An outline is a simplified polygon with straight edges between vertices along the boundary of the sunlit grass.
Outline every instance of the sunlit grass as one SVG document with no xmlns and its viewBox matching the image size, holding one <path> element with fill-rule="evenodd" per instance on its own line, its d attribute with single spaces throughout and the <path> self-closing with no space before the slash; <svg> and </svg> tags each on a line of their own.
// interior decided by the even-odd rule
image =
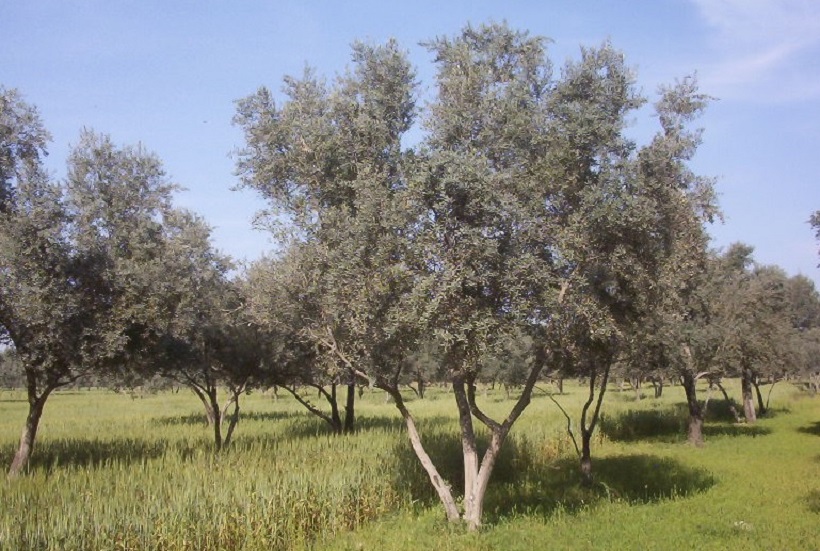
<svg viewBox="0 0 820 551">
<path fill-rule="evenodd" d="M 666 388 L 663 399 L 646 398 L 637 403 L 634 392 L 611 391 L 605 404 L 603 429 L 592 444 L 597 486 L 586 490 L 579 483 L 573 445 L 566 433 L 566 421 L 556 406 L 540 392 L 519 422 L 500 459 L 487 498 L 484 530 L 477 535 L 446 525 L 432 489 L 411 450 L 398 414 L 382 393 L 367 391 L 357 406 L 359 431 L 348 436 L 334 437 L 322 421 L 307 414 L 292 400 L 256 393 L 243 397 L 243 416 L 231 449 L 216 455 L 200 404 L 190 392 L 164 393 L 137 398 L 105 391 L 58 392 L 47 404 L 30 471 L 20 479 L 0 485 L 0 549 L 287 549 L 294 548 L 387 549 L 678 548 L 816 548 L 820 458 L 820 399 L 795 399 L 793 388 L 781 383 L 773 393 L 774 413 L 751 428 L 719 419 L 706 425 L 707 447 L 698 450 L 685 444 L 681 388 Z M 423 401 L 407 396 L 428 447 L 447 478 L 458 485 L 461 469 L 452 395 L 435 387 Z M 0 395 L 0 461 L 9 464 L 26 412 L 22 393 L 2 391 Z M 567 383 L 565 395 L 555 397 L 574 416 L 580 411 L 585 389 Z M 499 388 L 482 398 L 487 411 L 500 417 L 513 405 Z"/>
</svg>

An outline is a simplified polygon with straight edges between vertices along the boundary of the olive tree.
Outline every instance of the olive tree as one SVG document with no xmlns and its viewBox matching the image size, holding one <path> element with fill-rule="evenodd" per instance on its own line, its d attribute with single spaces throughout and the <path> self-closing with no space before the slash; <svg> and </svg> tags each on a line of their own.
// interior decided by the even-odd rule
<svg viewBox="0 0 820 551">
<path fill-rule="evenodd" d="M 175 216 L 170 197 L 175 187 L 169 182 L 158 159 L 141 148 L 117 147 L 109 138 L 85 130 L 68 158 L 67 178 L 55 181 L 41 166 L 48 137 L 36 112 L 16 92 L 3 89 L 0 93 L 0 173 L 2 177 L 2 204 L 0 208 L 0 337 L 13 347 L 24 369 L 29 410 L 18 448 L 8 474 L 14 478 L 24 469 L 32 453 L 39 424 L 47 398 L 55 390 L 89 374 L 115 374 L 145 361 L 146 356 L 153 353 L 169 318 L 176 314 L 167 298 L 176 284 L 167 278 L 168 261 L 174 254 L 169 245 L 171 228 L 168 222 Z"/>
<path fill-rule="evenodd" d="M 257 296 L 257 304 L 270 304 L 273 294 L 285 292 L 272 306 L 264 308 L 260 322 L 283 328 L 283 318 L 294 325 L 292 335 L 318 353 L 299 373 L 299 382 L 315 385 L 332 406 L 328 421 L 337 428 L 336 381 L 347 385 L 346 428 L 352 427 L 356 380 L 365 381 L 361 365 L 368 360 L 379 336 L 390 325 L 385 318 L 402 282 L 410 279 L 400 265 L 405 261 L 399 249 L 413 212 L 406 200 L 401 140 L 413 123 L 415 74 L 395 41 L 380 47 L 358 43 L 353 46 L 353 68 L 329 84 L 309 70 L 300 78 L 286 77 L 284 91 L 287 99 L 279 106 L 265 87 L 238 103 L 236 122 L 245 130 L 246 146 L 239 154 L 237 167 L 243 185 L 257 190 L 269 202 L 271 216 L 280 216 L 288 225 L 290 235 L 279 234 L 284 256 L 266 270 L 260 265 L 259 276 L 268 273 L 267 282 L 279 282 L 250 291 Z M 320 412 L 297 393 L 297 397 L 314 413 Z M 331 393 L 323 390 L 329 382 Z"/>
<path fill-rule="evenodd" d="M 700 222 L 702 216 L 693 210 L 699 195 L 707 198 L 711 187 L 683 170 L 693 150 L 682 128 L 701 100 L 689 81 L 665 94 L 660 103 L 662 134 L 640 153 L 624 133 L 629 114 L 643 103 L 622 56 L 609 45 L 583 50 L 581 62 L 567 64 L 560 78 L 554 79 L 543 39 L 499 25 L 466 28 L 454 38 L 438 38 L 426 43 L 437 63 L 436 97 L 425 110 L 423 142 L 410 151 L 401 151 L 401 138 L 412 122 L 413 73 L 394 43 L 374 48 L 354 47 L 353 80 L 343 76 L 329 89 L 310 72 L 302 80 L 286 79 L 286 100 L 279 108 L 265 89 L 239 103 L 238 121 L 245 129 L 247 145 L 240 154 L 239 171 L 245 185 L 258 189 L 295 228 L 286 257 L 299 250 L 290 273 L 303 309 L 299 316 L 303 337 L 361 379 L 389 393 L 405 421 L 413 448 L 452 521 L 463 520 L 475 529 L 481 522 L 484 498 L 501 447 L 531 399 L 532 389 L 545 367 L 559 366 L 568 348 L 581 352 L 591 376 L 591 392 L 605 389 L 608 371 L 625 335 L 654 304 L 654 283 L 676 238 L 676 216 Z M 462 502 L 432 460 L 399 389 L 410 356 L 427 342 L 438 343 L 439 373 L 452 384 L 465 472 Z M 521 391 L 504 419 L 493 419 L 483 410 L 475 389 L 485 366 L 503 354 L 510 340 L 524 335 L 531 344 L 524 353 Z M 487 449 L 478 448 L 474 421 L 483 424 L 491 434 Z M 587 436 L 593 432 L 603 394 L 584 407 L 591 415 Z"/>
</svg>

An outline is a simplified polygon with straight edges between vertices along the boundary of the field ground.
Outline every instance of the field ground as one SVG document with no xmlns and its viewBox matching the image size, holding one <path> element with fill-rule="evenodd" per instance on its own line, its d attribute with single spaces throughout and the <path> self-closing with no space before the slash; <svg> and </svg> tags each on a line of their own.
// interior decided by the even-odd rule
<svg viewBox="0 0 820 551">
<path fill-rule="evenodd" d="M 243 417 L 230 450 L 215 456 L 200 404 L 190 392 L 167 392 L 139 397 L 104 391 L 68 391 L 55 394 L 46 406 L 30 471 L 18 480 L 0 483 L 0 550 L 151 549 L 200 551 L 222 549 L 524 549 L 820 549 L 820 397 L 808 397 L 784 382 L 773 388 L 771 413 L 752 426 L 730 423 L 723 402 L 712 399 L 704 449 L 685 444 L 682 388 L 666 387 L 663 398 L 636 401 L 634 392 L 609 391 L 604 407 L 604 421 L 592 447 L 597 488 L 585 491 L 579 486 L 574 449 L 561 412 L 540 390 L 512 433 L 492 480 L 485 509 L 485 527 L 477 534 L 446 524 L 434 494 L 411 449 L 397 412 L 381 393 L 367 391 L 357 407 L 358 432 L 337 438 L 291 399 L 258 393 L 243 397 Z M 425 439 L 446 477 L 458 483 L 460 457 L 452 395 L 432 388 L 426 400 L 407 398 Z M 0 390 L 0 462 L 9 465 L 27 410 L 22 392 Z M 569 382 L 557 400 L 573 415 L 579 414 L 584 390 Z M 513 405 L 499 389 L 484 396 L 485 409 L 500 416 Z M 737 396 L 737 383 L 727 389 Z"/>
</svg>

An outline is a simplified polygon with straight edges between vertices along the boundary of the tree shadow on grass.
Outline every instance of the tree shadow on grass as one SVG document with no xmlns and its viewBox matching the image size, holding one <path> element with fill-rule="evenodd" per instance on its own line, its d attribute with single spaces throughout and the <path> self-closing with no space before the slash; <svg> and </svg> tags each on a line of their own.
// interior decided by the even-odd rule
<svg viewBox="0 0 820 551">
<path fill-rule="evenodd" d="M 178 425 L 193 426 L 199 425 L 206 426 L 206 417 L 204 413 L 193 413 L 184 415 L 180 415 L 157 417 L 151 420 L 152 424 L 163 426 L 174 426 Z M 241 412 L 240 416 L 241 420 L 256 421 L 278 421 L 298 418 L 305 415 L 299 412 Z"/>
<path fill-rule="evenodd" d="M 98 467 L 108 464 L 132 464 L 159 457 L 168 450 L 169 442 L 163 439 L 148 441 L 133 438 L 107 439 L 59 438 L 61 439 L 46 439 L 38 442 L 29 463 L 29 469 L 43 469 L 47 472 L 70 466 L 81 467 Z M 11 461 L 14 451 L 3 455 L 4 464 Z"/>
<path fill-rule="evenodd" d="M 583 485 L 577 458 L 570 457 L 549 463 L 536 463 L 519 475 L 519 479 L 511 483 L 498 483 L 488 494 L 486 509 L 492 518 L 498 519 L 520 514 L 548 516 L 558 509 L 572 513 L 602 502 L 622 502 L 632 504 L 653 503 L 668 499 L 685 497 L 708 490 L 716 483 L 714 477 L 706 470 L 689 467 L 673 459 L 646 454 L 593 458 L 593 486 Z"/>
<path fill-rule="evenodd" d="M 820 436 L 820 421 L 818 421 L 806 426 L 800 427 L 797 430 L 802 433 L 816 436 Z"/>
<path fill-rule="evenodd" d="M 679 411 L 672 409 L 654 409 L 650 410 L 631 410 L 615 415 L 602 415 L 600 421 L 600 431 L 611 440 L 627 442 L 646 440 L 662 442 L 676 442 L 682 440 L 686 433 L 686 418 L 681 416 Z"/>
<path fill-rule="evenodd" d="M 820 490 L 813 490 L 808 492 L 804 499 L 806 503 L 807 507 L 811 512 L 820 514 Z"/>
<path fill-rule="evenodd" d="M 601 417 L 600 429 L 603 434 L 613 440 L 622 442 L 651 441 L 672 443 L 686 440 L 688 420 L 688 411 L 685 404 L 677 404 L 671 409 L 631 410 L 615 415 Z M 707 422 L 702 429 L 705 437 L 724 436 L 747 436 L 756 437 L 771 433 L 771 429 L 754 424 L 739 424 L 735 422 L 729 403 L 724 400 L 710 401 Z"/>
<path fill-rule="evenodd" d="M 703 428 L 703 433 L 705 437 L 727 436 L 734 437 L 746 436 L 747 437 L 756 437 L 771 434 L 772 430 L 770 428 L 761 426 L 756 424 L 706 424 Z"/>
<path fill-rule="evenodd" d="M 637 454 L 593 459 L 595 485 L 586 488 L 582 483 L 578 462 L 575 457 L 564 457 L 556 460 L 545 458 L 534 443 L 512 439 L 507 441 L 502 449 L 492 476 L 485 503 L 486 521 L 491 522 L 521 514 L 547 517 L 557 510 L 574 512 L 603 501 L 616 501 L 634 504 L 651 503 L 673 498 L 684 497 L 705 491 L 716 483 L 714 477 L 706 470 L 689 467 L 673 459 L 644 454 Z M 411 448 L 407 444 L 395 448 L 396 471 L 395 488 L 399 491 L 409 491 L 413 499 L 427 506 L 437 506 L 439 500 L 427 476 Z M 463 471 L 460 439 L 453 435 L 436 435 L 425 439 L 425 446 L 442 476 L 457 489 L 463 484 Z M 482 452 L 486 448 L 487 438 L 479 438 L 479 448 Z"/>
</svg>

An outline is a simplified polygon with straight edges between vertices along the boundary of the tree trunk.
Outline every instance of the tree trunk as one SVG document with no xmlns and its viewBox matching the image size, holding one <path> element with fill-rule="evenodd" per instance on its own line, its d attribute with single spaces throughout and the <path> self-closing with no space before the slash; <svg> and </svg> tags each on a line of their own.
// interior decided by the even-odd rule
<svg viewBox="0 0 820 551">
<path fill-rule="evenodd" d="M 654 393 L 654 397 L 657 399 L 662 397 L 663 387 L 663 377 L 653 377 L 649 378 L 652 385 L 653 385 Z"/>
<path fill-rule="evenodd" d="M 767 405 L 764 403 L 760 389 L 759 384 L 756 378 L 752 378 L 752 384 L 757 398 L 758 406 L 758 410 L 760 413 L 760 415 L 765 415 L 767 411 Z"/>
<path fill-rule="evenodd" d="M 356 389 L 355 382 L 350 382 L 347 386 L 347 392 L 345 410 L 344 428 L 343 429 L 344 433 L 350 433 L 354 430 L 355 416 L 355 401 Z"/>
<path fill-rule="evenodd" d="M 30 385 L 29 392 L 29 410 L 21 436 L 18 449 L 14 457 L 8 472 L 7 477 L 9 479 L 17 478 L 27 466 L 33 452 L 37 431 L 47 397 L 54 388 L 47 388 L 40 397 L 36 396 L 36 388 L 32 393 L 32 389 Z"/>
<path fill-rule="evenodd" d="M 745 418 L 747 423 L 756 423 L 756 415 L 752 385 L 752 380 L 753 374 L 751 369 L 744 367 L 742 371 L 742 377 L 741 381 L 742 387 L 743 406 Z"/>
<path fill-rule="evenodd" d="M 235 428 L 238 423 L 240 415 L 240 406 L 239 401 L 242 391 L 240 390 L 239 392 L 235 392 L 232 398 L 234 405 L 234 410 L 231 416 L 226 434 L 222 446 L 223 449 L 229 447 Z"/>
<path fill-rule="evenodd" d="M 465 495 L 471 495 L 471 499 L 465 499 L 465 506 L 464 519 L 468 524 L 469 529 L 474 530 L 478 529 L 481 524 L 483 513 L 483 505 L 490 478 L 493 470 L 500 450 L 506 438 L 507 433 L 506 429 L 494 429 L 489 446 L 482 459 L 481 464 L 473 483 L 473 487 L 470 489 L 465 488 Z"/>
<path fill-rule="evenodd" d="M 733 416 L 738 424 L 743 421 L 735 405 L 734 400 L 730 397 L 720 381 L 716 381 L 715 384 L 721 392 L 723 396 L 725 401 L 728 403 L 730 412 Z"/>
<path fill-rule="evenodd" d="M 405 405 L 398 389 L 391 387 L 382 387 L 386 392 L 392 396 L 394 403 L 405 421 L 412 447 L 417 457 L 421 463 L 439 497 L 445 510 L 445 514 L 448 521 L 453 522 L 457 521 L 461 518 L 459 510 L 454 498 L 449 484 L 441 477 L 429 455 L 424 448 L 414 420 Z"/>
<path fill-rule="evenodd" d="M 697 399 L 696 388 L 696 379 L 694 374 L 690 370 L 685 369 L 682 374 L 682 381 L 686 396 L 689 415 L 688 428 L 688 439 L 689 443 L 699 447 L 703 446 L 703 413 L 700 405 Z"/>
<path fill-rule="evenodd" d="M 580 459 L 580 470 L 582 478 L 582 485 L 589 487 L 593 485 L 593 480 L 591 454 L 591 439 L 592 433 L 589 431 L 581 431 L 582 443 Z"/>
<path fill-rule="evenodd" d="M 558 392 L 559 396 L 564 394 L 563 387 L 563 378 L 562 376 L 558 376 L 555 380 L 555 382 Z"/>
<path fill-rule="evenodd" d="M 476 505 L 477 496 L 475 494 L 479 462 L 474 429 L 472 421 L 472 413 L 469 403 L 464 379 L 456 376 L 453 381 L 453 389 L 459 415 L 459 421 L 461 437 L 464 472 L 464 504 L 465 510 L 472 510 Z"/>
<path fill-rule="evenodd" d="M 214 442 L 216 451 L 220 451 L 223 446 L 223 441 L 221 429 L 222 419 L 221 411 L 219 407 L 217 392 L 216 387 L 211 387 L 207 389 L 207 394 L 209 401 L 209 405 L 210 409 L 213 413 L 213 424 L 212 422 L 214 437 Z"/>
<path fill-rule="evenodd" d="M 591 455 L 591 438 L 599 418 L 604 396 L 606 391 L 611 367 L 611 360 L 607 358 L 596 400 L 596 390 L 597 369 L 593 367 L 589 381 L 589 391 L 587 400 L 582 408 L 581 421 L 580 425 L 582 440 L 582 445 L 580 461 L 580 467 L 583 485 L 591 485 L 593 481 Z M 587 415 L 593 402 L 596 403 L 588 423 Z"/>
<path fill-rule="evenodd" d="M 334 433 L 341 434 L 342 430 L 342 423 L 339 415 L 338 406 L 336 398 L 336 389 L 334 384 L 331 388 L 332 392 L 331 394 L 319 384 L 310 384 L 318 390 L 319 396 L 324 398 L 331 407 L 331 414 L 329 415 L 315 406 L 304 396 L 300 394 L 296 385 L 287 385 L 283 386 L 297 401 L 311 413 L 322 419 L 329 424 Z"/>
<path fill-rule="evenodd" d="M 343 430 L 343 426 L 339 410 L 337 396 L 337 386 L 334 382 L 331 386 L 330 400 L 329 400 L 331 407 L 331 425 L 335 434 L 341 434 Z"/>
<path fill-rule="evenodd" d="M 189 388 L 195 393 L 202 403 L 205 411 L 206 425 L 207 426 L 213 425 L 217 416 L 214 411 L 208 396 L 198 387 L 192 384 L 188 384 Z"/>
</svg>

